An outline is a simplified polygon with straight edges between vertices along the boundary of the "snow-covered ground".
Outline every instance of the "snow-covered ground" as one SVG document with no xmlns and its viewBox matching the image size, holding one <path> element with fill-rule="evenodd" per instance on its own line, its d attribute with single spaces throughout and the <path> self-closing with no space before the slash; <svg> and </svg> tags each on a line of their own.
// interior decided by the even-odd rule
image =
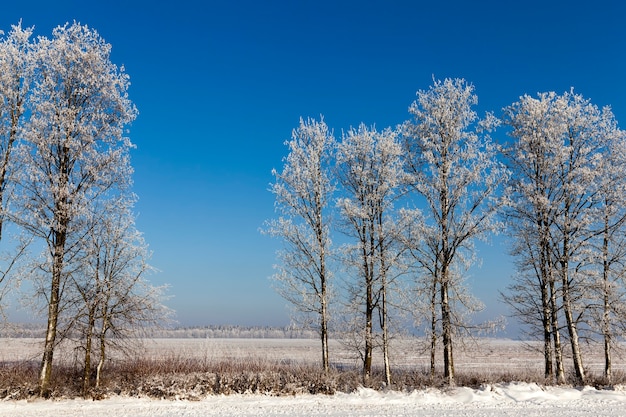
<svg viewBox="0 0 626 417">
<path fill-rule="evenodd" d="M 488 385 L 481 389 L 461 387 L 445 391 L 434 389 L 420 390 L 408 393 L 392 392 L 381 392 L 365 389 L 350 394 L 338 393 L 332 396 L 316 395 L 299 395 L 295 397 L 279 397 L 256 394 L 203 397 L 200 401 L 178 401 L 118 396 L 99 401 L 69 400 L 0 401 L 0 417 L 52 416 L 56 417 L 103 416 L 109 417 L 128 416 L 295 416 L 322 416 L 326 417 L 363 416 L 429 416 L 433 417 L 454 416 L 518 416 L 529 417 L 626 416 L 626 387 L 619 387 L 614 390 L 598 390 L 591 388 L 541 387 L 535 384 L 515 383 Z M 140 354 L 145 358 L 166 358 L 172 356 L 203 358 L 209 361 L 226 359 L 236 361 L 241 358 L 255 358 L 262 361 L 293 361 L 297 363 L 316 363 L 319 359 L 318 341 L 306 339 L 158 339 L 145 342 Z M 470 345 L 463 351 L 457 351 L 455 367 L 460 372 L 476 371 L 482 374 L 506 370 L 512 371 L 531 371 L 541 375 L 542 363 L 540 350 L 529 349 L 528 343 L 508 340 L 485 339 Z M 0 339 L 0 361 L 39 359 L 41 341 L 33 339 Z M 418 368 L 427 366 L 429 358 L 417 349 L 415 340 L 399 341 L 395 347 L 396 366 L 409 365 Z M 351 353 L 335 341 L 331 344 L 334 362 L 357 365 Z M 602 372 L 602 350 L 590 345 L 585 366 L 596 372 Z M 61 349 L 57 357 L 70 361 L 75 359 L 70 348 L 65 352 Z M 616 358 L 615 370 L 622 372 L 626 370 L 625 361 Z"/>
<path fill-rule="evenodd" d="M 318 339 L 200 339 L 184 338 L 182 339 L 156 339 L 144 340 L 139 351 L 143 359 L 154 359 L 175 357 L 194 358 L 208 361 L 252 359 L 259 361 L 276 362 L 286 361 L 305 364 L 316 364 L 321 362 L 320 346 Z M 455 352 L 455 371 L 460 372 L 470 372 L 475 370 L 484 373 L 508 371 L 512 373 L 532 371 L 539 375 L 543 373 L 542 345 L 537 342 L 527 342 L 505 339 L 487 339 L 470 342 L 464 347 L 459 346 Z M 424 342 L 418 339 L 394 340 L 391 349 L 391 364 L 396 367 L 408 367 L 412 369 L 427 369 L 430 361 L 429 353 Z M 0 338 L 0 361 L 40 360 L 42 352 L 43 339 L 13 338 Z M 354 353 L 335 340 L 330 340 L 330 354 L 333 364 L 341 366 L 360 366 L 360 360 Z M 585 368 L 600 375 L 604 365 L 602 345 L 582 345 L 585 356 Z M 55 352 L 55 360 L 75 363 L 77 350 L 61 346 Z M 626 360 L 615 356 L 613 365 L 614 371 L 626 373 Z M 375 363 L 381 363 L 381 358 L 375 357 Z"/>
<path fill-rule="evenodd" d="M 382 393 L 367 389 L 362 389 L 355 393 L 330 396 L 307 395 L 292 397 L 278 397 L 255 395 L 211 396 L 197 402 L 156 400 L 140 398 L 115 397 L 100 401 L 71 400 L 51 401 L 40 400 L 0 402 L 0 415 L 4 417 L 39 417 L 48 416 L 61 417 L 100 416 L 115 417 L 122 416 L 153 417 L 168 416 L 172 417 L 187 416 L 316 416 L 333 417 L 356 416 L 420 416 L 433 417 L 456 416 L 522 416 L 526 417 L 545 416 L 556 417 L 601 416 L 626 416 L 626 391 L 619 389 L 612 391 L 607 390 L 564 388 L 542 388 L 534 384 L 513 384 L 488 386 L 482 389 L 457 388 L 446 392 L 432 389 L 409 393 L 387 392 Z"/>
</svg>

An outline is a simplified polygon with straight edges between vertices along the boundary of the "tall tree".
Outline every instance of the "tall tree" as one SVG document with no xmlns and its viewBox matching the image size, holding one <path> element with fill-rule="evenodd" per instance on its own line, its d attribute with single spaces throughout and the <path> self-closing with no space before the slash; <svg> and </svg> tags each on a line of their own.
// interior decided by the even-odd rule
<svg viewBox="0 0 626 417">
<path fill-rule="evenodd" d="M 543 333 L 544 349 L 544 373 L 546 378 L 551 378 L 556 374 L 557 383 L 564 383 L 564 376 L 560 331 L 558 322 L 557 283 L 555 279 L 554 257 L 552 251 L 552 233 L 559 207 L 553 203 L 559 193 L 559 180 L 554 169 L 554 164 L 560 144 L 551 127 L 554 123 L 550 100 L 540 99 L 524 96 L 519 102 L 505 109 L 505 121 L 512 129 L 510 135 L 515 140 L 502 148 L 508 166 L 512 173 L 508 194 L 506 214 L 509 234 L 515 238 L 513 254 L 519 258 L 518 262 L 520 273 L 517 278 L 518 284 L 511 287 L 512 293 L 504 297 L 525 319 L 535 316 L 527 314 L 533 310 L 535 296 L 528 297 L 528 284 L 537 289 L 540 295 L 541 305 L 537 307 Z M 536 280 L 528 280 L 528 267 L 531 267 Z"/>
<path fill-rule="evenodd" d="M 286 143 L 290 151 L 285 159 L 282 173 L 273 169 L 273 174 L 276 179 L 270 190 L 276 197 L 275 207 L 280 214 L 280 218 L 266 222 L 266 232 L 283 240 L 285 247 L 279 254 L 281 262 L 278 266 L 279 272 L 274 276 L 279 293 L 301 312 L 315 315 L 322 346 L 322 366 L 325 371 L 329 371 L 329 349 L 328 345 L 330 282 L 331 274 L 328 266 L 330 255 L 330 217 L 328 205 L 335 188 L 331 180 L 330 168 L 336 140 L 323 119 L 319 121 L 311 119 L 301 120 L 298 128 L 293 131 L 291 140 Z"/>
<path fill-rule="evenodd" d="M 344 196 L 337 201 L 347 234 L 357 240 L 354 245 L 349 246 L 346 261 L 358 270 L 360 281 L 353 286 L 351 305 L 363 310 L 363 382 L 367 385 L 370 381 L 372 365 L 372 355 L 374 347 L 374 313 L 379 310 L 386 381 L 391 382 L 389 362 L 389 308 L 388 297 L 399 255 L 394 243 L 397 239 L 398 233 L 392 214 L 393 203 L 400 193 L 404 178 L 401 156 L 402 150 L 397 137 L 397 132 L 388 128 L 380 132 L 362 125 L 357 129 L 350 129 L 343 137 L 338 147 L 337 157 L 339 177 L 339 181 L 343 188 Z"/>
<path fill-rule="evenodd" d="M 626 327 L 626 310 L 623 306 L 626 302 L 626 267 L 626 210 L 621 202 L 626 192 L 626 134 L 619 128 L 611 113 L 605 108 L 604 115 L 610 118 L 605 125 L 604 133 L 608 141 L 601 163 L 601 185 L 598 200 L 600 205 L 599 216 L 597 220 L 598 237 L 593 248 L 595 254 L 591 255 L 596 261 L 598 271 L 595 275 L 594 296 L 596 300 L 592 305 L 593 321 L 597 324 L 603 340 L 605 361 L 604 374 L 608 383 L 612 384 L 612 359 L 615 339 L 624 334 Z"/>
<path fill-rule="evenodd" d="M 55 28 L 51 39 L 40 38 L 36 54 L 35 84 L 29 104 L 30 117 L 29 128 L 25 133 L 25 143 L 20 150 L 20 158 L 25 167 L 20 173 L 20 189 L 25 194 L 17 200 L 20 224 L 32 235 L 42 239 L 46 244 L 50 275 L 47 291 L 48 321 L 40 375 L 41 395 L 47 395 L 50 382 L 63 284 L 69 273 L 66 266 L 85 232 L 85 219 L 90 203 L 112 187 L 125 188 L 130 181 L 131 169 L 127 154 L 132 144 L 124 135 L 124 128 L 136 117 L 136 110 L 127 96 L 129 77 L 110 61 L 110 46 L 93 30 L 77 23 Z"/>
<path fill-rule="evenodd" d="M 540 94 L 537 98 L 525 96 L 507 109 L 507 121 L 513 128 L 511 134 L 517 141 L 508 147 L 513 162 L 519 200 L 510 204 L 518 214 L 521 206 L 527 206 L 525 217 L 539 227 L 531 234 L 539 237 L 544 259 L 538 264 L 544 268 L 551 299 L 549 306 L 552 323 L 551 329 L 556 345 L 559 334 L 556 314 L 563 313 L 571 349 L 575 376 L 581 384 L 585 382 L 585 374 L 579 340 L 579 325 L 588 306 L 588 278 L 592 272 L 593 239 L 603 232 L 597 225 L 598 219 L 603 217 L 601 206 L 602 176 L 602 162 L 611 139 L 617 133 L 613 115 L 608 108 L 601 110 L 573 90 L 560 96 L 553 92 Z M 560 296 L 560 306 L 556 300 L 557 289 Z M 557 375 L 557 381 L 562 382 L 562 375 Z"/>
<path fill-rule="evenodd" d="M 432 222 L 432 235 L 425 238 L 430 253 L 433 288 L 438 288 L 441 313 L 441 326 L 444 357 L 444 376 L 449 384 L 454 384 L 453 340 L 455 329 L 454 314 L 454 288 L 458 279 L 453 271 L 460 266 L 464 251 L 471 253 L 473 240 L 497 229 L 495 215 L 500 205 L 496 193 L 507 176 L 507 172 L 496 159 L 495 148 L 486 132 L 497 125 L 497 120 L 490 114 L 480 121 L 472 107 L 477 104 L 477 97 L 474 93 L 474 87 L 461 79 L 447 79 L 435 82 L 428 91 L 417 91 L 417 100 L 408 108 L 414 119 L 405 123 L 404 153 L 407 167 L 412 176 L 412 189 L 426 200 L 428 220 Z"/>
</svg>

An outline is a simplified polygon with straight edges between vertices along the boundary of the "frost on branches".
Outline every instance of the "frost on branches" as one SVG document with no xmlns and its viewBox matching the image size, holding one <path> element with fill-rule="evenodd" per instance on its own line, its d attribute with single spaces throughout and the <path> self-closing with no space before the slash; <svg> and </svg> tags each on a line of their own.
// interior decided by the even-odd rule
<svg viewBox="0 0 626 417">
<path fill-rule="evenodd" d="M 540 94 L 536 97 L 525 96 L 506 109 L 506 122 L 511 128 L 512 142 L 502 149 L 512 173 L 507 208 L 509 230 L 515 238 L 514 254 L 520 261 L 519 273 L 507 299 L 518 315 L 540 319 L 526 321 L 532 330 L 539 323 L 544 343 L 545 375 L 561 383 L 565 381 L 561 340 L 563 320 L 571 348 L 574 373 L 578 382 L 584 383 L 586 378 L 580 346 L 580 331 L 599 332 L 604 339 L 607 365 L 604 373 L 610 380 L 610 350 L 612 337 L 610 317 L 615 315 L 616 297 L 623 299 L 623 289 L 613 288 L 622 280 L 615 277 L 623 275 L 618 265 L 623 261 L 622 240 L 618 232 L 623 229 L 624 213 L 616 202 L 624 189 L 623 132 L 619 130 L 610 109 L 600 109 L 572 90 L 561 95 L 552 92 Z M 599 326 L 591 320 L 593 316 L 598 317 Z"/>
<path fill-rule="evenodd" d="M 2 238 L 6 219 L 10 218 L 9 204 L 15 188 L 15 176 L 19 166 L 16 160 L 14 149 L 19 136 L 23 132 L 24 122 L 25 102 L 28 98 L 34 67 L 33 56 L 33 47 L 30 42 L 32 28 L 24 29 L 21 24 L 12 26 L 12 30 L 0 42 L 0 239 Z M 18 236 L 14 239 L 15 247 L 10 251 L 5 250 L 7 239 L 2 240 L 3 249 L 1 257 L 3 267 L 0 273 L 0 314 L 3 310 L 3 296 L 12 286 L 19 284 L 19 274 L 13 274 L 19 261 L 24 255 L 29 239 L 24 236 Z"/>
<path fill-rule="evenodd" d="M 273 276 L 278 292 L 294 306 L 297 311 L 314 320 L 322 342 L 322 364 L 325 371 L 329 369 L 328 335 L 330 284 L 331 273 L 327 265 L 330 254 L 330 217 L 328 211 L 328 205 L 335 188 L 330 179 L 331 159 L 335 144 L 334 136 L 323 120 L 301 119 L 299 127 L 293 131 L 292 140 L 285 143 L 289 148 L 289 154 L 284 160 L 283 172 L 272 170 L 276 181 L 270 188 L 276 199 L 275 207 L 280 216 L 276 219 L 266 222 L 266 233 L 282 239 L 285 248 L 279 253 L 280 264 L 276 266 L 278 272 Z"/>
<path fill-rule="evenodd" d="M 498 125 L 498 121 L 490 114 L 480 121 L 472 107 L 478 103 L 473 86 L 460 79 L 448 79 L 436 82 L 429 90 L 417 92 L 418 99 L 409 108 L 414 120 L 405 123 L 405 154 L 407 168 L 412 177 L 411 188 L 426 201 L 426 223 L 430 225 L 422 229 L 420 239 L 423 243 L 412 248 L 431 282 L 432 339 L 431 355 L 434 355 L 435 331 L 436 316 L 434 310 L 437 292 L 439 296 L 441 331 L 444 353 L 444 375 L 450 385 L 454 383 L 453 338 L 464 325 L 460 311 L 453 311 L 456 303 L 472 311 L 482 307 L 472 297 L 462 296 L 456 277 L 457 271 L 464 269 L 464 263 L 472 258 L 472 241 L 501 228 L 495 217 L 500 206 L 499 191 L 507 176 L 507 171 L 497 159 L 496 150 L 488 135 L 489 131 Z"/>
<path fill-rule="evenodd" d="M 16 26 L 0 44 L 0 202 L 2 210 L 0 221 L 9 220 L 30 239 L 38 239 L 44 243 L 44 253 L 39 257 L 30 257 L 23 269 L 33 279 L 36 290 L 45 298 L 48 321 L 40 375 L 40 392 L 46 396 L 51 377 L 54 349 L 60 338 L 69 335 L 66 331 L 59 333 L 61 321 L 71 323 L 82 314 L 82 309 L 76 310 L 71 295 L 85 288 L 86 283 L 97 285 L 102 275 L 88 273 L 85 266 L 94 262 L 99 255 L 88 251 L 86 243 L 94 231 L 115 220 L 122 213 L 109 202 L 122 201 L 129 196 L 132 171 L 128 155 L 132 145 L 125 133 L 126 127 L 136 118 L 137 110 L 128 98 L 129 76 L 110 61 L 110 46 L 92 29 L 76 23 L 55 28 L 52 38 L 39 37 L 35 43 L 30 41 L 32 30 Z M 117 248 L 143 250 L 143 243 L 127 235 L 115 242 Z M 83 292 L 87 309 L 101 301 L 104 294 L 97 291 Z M 116 289 L 133 295 L 128 279 L 115 281 Z M 142 276 L 135 271 L 137 264 L 133 261 L 126 264 L 125 276 Z M 9 190 L 12 195 L 10 211 L 4 206 Z M 139 302 L 137 297 L 128 297 L 129 302 Z M 108 238 L 116 236 L 110 229 Z M 137 318 L 143 317 L 137 309 Z"/>
<path fill-rule="evenodd" d="M 398 238 L 402 225 L 394 216 L 393 203 L 401 196 L 405 178 L 401 156 L 402 152 L 397 131 L 388 128 L 380 132 L 362 124 L 356 129 L 351 129 L 345 133 L 337 150 L 338 178 L 343 190 L 343 197 L 338 199 L 337 205 L 340 210 L 344 233 L 354 240 L 354 244 L 347 244 L 344 249 L 344 261 L 350 269 L 357 271 L 358 278 L 349 285 L 347 304 L 359 315 L 354 318 L 352 333 L 355 337 L 353 343 L 363 362 L 363 383 L 367 386 L 371 379 L 373 349 L 378 344 L 375 339 L 375 319 L 377 318 L 381 333 L 385 380 L 387 385 L 391 384 L 389 349 L 390 341 L 389 327 L 390 315 L 389 295 L 397 277 L 403 251 Z"/>
</svg>

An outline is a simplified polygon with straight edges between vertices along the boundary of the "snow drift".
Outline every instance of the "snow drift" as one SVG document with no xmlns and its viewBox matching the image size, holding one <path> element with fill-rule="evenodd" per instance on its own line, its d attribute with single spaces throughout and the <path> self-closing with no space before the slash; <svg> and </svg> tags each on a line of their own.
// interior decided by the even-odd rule
<svg viewBox="0 0 626 417">
<path fill-rule="evenodd" d="M 168 416 L 276 416 L 280 415 L 340 417 L 349 416 L 420 416 L 442 417 L 447 416 L 522 416 L 526 417 L 543 416 L 626 416 L 626 391 L 623 387 L 601 390 L 590 387 L 579 388 L 565 387 L 542 387 L 536 384 L 515 383 L 488 385 L 475 389 L 462 387 L 446 390 L 433 389 L 419 390 L 408 393 L 391 391 L 383 392 L 362 388 L 351 394 L 339 393 L 333 396 L 315 395 L 300 395 L 292 397 L 280 397 L 257 395 L 208 396 L 199 401 L 154 400 L 145 398 L 115 397 L 101 401 L 75 400 L 48 401 L 42 400 L 0 402 L 0 415 L 7 417 L 51 416 L 60 417 L 71 417 L 87 415 L 112 417 L 123 416 L 153 417 Z"/>
</svg>

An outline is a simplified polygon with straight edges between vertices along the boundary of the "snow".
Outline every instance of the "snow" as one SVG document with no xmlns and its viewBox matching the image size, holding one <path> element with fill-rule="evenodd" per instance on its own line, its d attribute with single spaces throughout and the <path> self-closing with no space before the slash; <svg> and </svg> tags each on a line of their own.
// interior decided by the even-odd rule
<svg viewBox="0 0 626 417">
<path fill-rule="evenodd" d="M 461 387 L 448 390 L 428 389 L 409 393 L 393 392 L 380 392 L 363 388 L 349 394 L 337 394 L 332 396 L 306 395 L 291 397 L 278 397 L 259 395 L 208 396 L 200 401 L 171 401 L 142 398 L 114 397 L 102 401 L 72 400 L 48 401 L 44 400 L 0 402 L 0 415 L 7 417 L 51 416 L 60 417 L 97 416 L 104 415 L 108 417 L 129 416 L 143 417 L 180 416 L 306 416 L 340 417 L 353 416 L 423 416 L 430 417 L 457 416 L 522 416 L 526 417 L 545 416 L 557 417 L 598 416 L 626 416 L 626 391 L 619 387 L 614 390 L 598 390 L 594 388 L 546 387 L 525 383 L 489 385 L 476 389 Z"/>
<path fill-rule="evenodd" d="M 365 416 L 418 416 L 433 417 L 456 416 L 516 416 L 531 417 L 626 416 L 626 387 L 618 387 L 613 390 L 597 390 L 593 388 L 545 387 L 535 384 L 518 382 L 511 384 L 490 384 L 478 389 L 463 387 L 447 390 L 431 388 L 407 392 L 381 392 L 362 388 L 351 394 L 339 393 L 332 396 L 316 395 L 298 395 L 294 397 L 280 397 L 257 394 L 202 397 L 200 401 L 159 400 L 116 395 L 101 401 L 74 399 L 54 400 L 0 401 L 0 417 L 38 417 L 43 416 L 66 417 L 99 416 L 113 417 L 130 416 L 144 417 L 241 416 L 313 416 L 336 417 Z M 235 362 L 245 358 L 271 363 L 281 360 L 289 360 L 295 363 L 312 364 L 319 362 L 317 340 L 287 339 L 157 339 L 144 342 L 141 353 L 144 358 L 167 358 L 178 355 L 187 358 L 200 358 L 209 362 L 226 359 Z M 455 357 L 455 368 L 460 372 L 496 373 L 504 369 L 523 375 L 536 373 L 541 377 L 542 365 L 540 349 L 526 349 L 527 342 L 493 339 L 485 339 L 474 345 L 470 344 Z M 37 339 L 0 339 L 0 361 L 28 360 L 40 358 L 41 341 Z M 394 357 L 400 364 L 410 364 L 417 368 L 428 366 L 429 358 L 416 351 L 414 340 L 397 341 Z M 332 357 L 338 364 L 354 364 L 350 355 L 337 341 L 331 341 Z M 586 357 L 586 365 L 597 373 L 602 371 L 602 355 L 592 349 Z M 71 349 L 60 349 L 56 357 L 70 362 L 73 358 Z M 626 364 L 621 360 L 614 366 L 621 372 L 626 371 Z"/>
</svg>

